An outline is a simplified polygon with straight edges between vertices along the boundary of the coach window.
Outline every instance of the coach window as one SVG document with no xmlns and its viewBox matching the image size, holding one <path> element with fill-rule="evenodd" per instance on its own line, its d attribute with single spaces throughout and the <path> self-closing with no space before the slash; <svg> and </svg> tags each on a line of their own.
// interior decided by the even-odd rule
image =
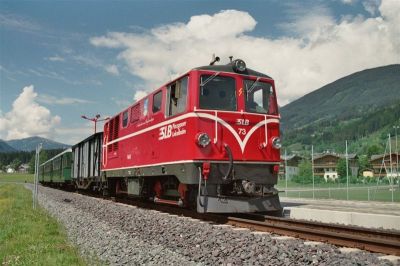
<svg viewBox="0 0 400 266">
<path fill-rule="evenodd" d="M 186 107 L 187 99 L 187 95 L 188 77 L 185 77 L 168 86 L 168 101 L 167 114 L 168 116 L 172 116 L 176 114 L 184 112 Z"/>
<path fill-rule="evenodd" d="M 123 128 L 127 127 L 128 123 L 128 111 L 124 111 L 126 112 L 123 112 L 123 115 L 122 120 L 123 118 L 122 124 Z"/>
<path fill-rule="evenodd" d="M 161 110 L 162 98 L 162 91 L 160 91 L 155 94 L 154 93 L 153 100 L 153 105 L 152 112 L 155 113 Z"/>
<path fill-rule="evenodd" d="M 212 75 L 202 75 L 200 82 L 200 100 L 199 105 L 201 109 L 221 110 L 232 111 L 236 111 L 237 109 L 236 90 L 235 79 L 231 77 L 223 76 L 219 76 L 216 74 Z"/>
</svg>

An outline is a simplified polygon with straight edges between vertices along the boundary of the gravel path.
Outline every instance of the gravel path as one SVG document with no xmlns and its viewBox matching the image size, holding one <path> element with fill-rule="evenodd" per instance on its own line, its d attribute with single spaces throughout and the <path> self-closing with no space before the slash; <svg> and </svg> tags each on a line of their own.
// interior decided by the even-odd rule
<svg viewBox="0 0 400 266">
<path fill-rule="evenodd" d="M 125 205 L 100 199 L 92 198 L 74 193 L 69 193 L 48 188 L 40 187 L 39 196 L 39 203 L 53 216 L 63 223 L 72 242 L 78 245 L 83 255 L 89 258 L 94 255 L 107 264 L 114 265 L 220 265 L 360 265 L 393 265 L 389 261 L 379 260 L 377 254 L 361 251 L 347 254 L 341 253 L 337 247 L 325 244 L 315 246 L 305 245 L 303 241 L 298 239 L 286 240 L 273 239 L 274 235 L 257 233 L 253 233 L 247 230 L 236 230 L 230 227 L 218 226 L 196 220 L 166 214 Z"/>
</svg>

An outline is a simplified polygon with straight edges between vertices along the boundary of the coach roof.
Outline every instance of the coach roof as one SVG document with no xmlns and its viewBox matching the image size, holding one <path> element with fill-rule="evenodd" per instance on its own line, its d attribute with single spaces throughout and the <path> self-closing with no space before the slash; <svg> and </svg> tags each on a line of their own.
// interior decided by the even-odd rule
<svg viewBox="0 0 400 266">
<path fill-rule="evenodd" d="M 210 65 L 194 68 L 194 70 L 204 70 L 208 71 L 225 72 L 231 73 L 238 74 L 253 76 L 261 77 L 265 78 L 272 79 L 271 77 L 267 75 L 248 68 L 246 68 L 246 70 L 242 72 L 235 72 L 231 63 L 226 65 Z"/>
</svg>

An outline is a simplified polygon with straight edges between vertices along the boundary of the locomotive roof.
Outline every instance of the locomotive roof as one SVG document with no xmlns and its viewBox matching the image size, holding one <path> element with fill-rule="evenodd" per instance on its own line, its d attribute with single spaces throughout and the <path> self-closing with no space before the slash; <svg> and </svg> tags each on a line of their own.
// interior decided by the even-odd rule
<svg viewBox="0 0 400 266">
<path fill-rule="evenodd" d="M 224 65 L 210 65 L 194 68 L 194 70 L 205 70 L 209 71 L 226 72 L 230 73 L 247 75 L 261 77 L 265 78 L 272 79 L 271 77 L 267 75 L 257 71 L 253 70 L 249 68 L 246 68 L 246 70 L 242 72 L 235 72 L 231 64 L 228 64 Z"/>
</svg>

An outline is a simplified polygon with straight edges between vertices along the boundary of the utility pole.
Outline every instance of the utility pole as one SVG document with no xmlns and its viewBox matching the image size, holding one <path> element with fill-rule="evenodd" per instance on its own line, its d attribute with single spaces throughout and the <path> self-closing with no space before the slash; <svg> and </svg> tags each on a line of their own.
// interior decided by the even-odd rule
<svg viewBox="0 0 400 266">
<path fill-rule="evenodd" d="M 285 162 L 284 160 L 285 164 L 285 181 L 286 185 L 285 192 L 287 198 L 288 181 L 287 168 L 287 152 L 285 148 Z"/>
<path fill-rule="evenodd" d="M 33 209 L 36 209 L 37 207 L 38 186 L 39 171 L 40 159 L 40 152 L 42 148 L 42 143 L 39 143 L 37 147 L 36 146 L 35 161 L 35 166 L 34 185 L 32 193 L 33 199 L 32 205 L 33 203 Z"/>
<path fill-rule="evenodd" d="M 311 152 L 312 168 L 312 175 L 313 191 L 313 199 L 315 199 L 315 189 L 314 174 L 314 159 L 313 148 L 313 144 L 312 146 Z"/>
<path fill-rule="evenodd" d="M 347 139 L 346 142 L 346 169 L 347 185 L 346 193 L 347 197 L 347 200 L 349 200 L 349 180 L 348 165 L 348 150 Z"/>
<path fill-rule="evenodd" d="M 389 147 L 390 163 L 390 175 L 391 189 L 392 203 L 394 200 L 394 196 L 393 179 L 393 171 L 392 158 L 391 141 L 391 137 L 389 132 L 388 136 L 389 140 Z"/>
<path fill-rule="evenodd" d="M 400 187 L 399 172 L 399 158 L 398 143 L 397 134 L 397 130 L 398 128 L 399 130 L 400 126 L 393 126 L 393 127 L 395 130 L 395 142 L 396 158 L 396 177 L 397 181 L 399 184 Z"/>
</svg>

